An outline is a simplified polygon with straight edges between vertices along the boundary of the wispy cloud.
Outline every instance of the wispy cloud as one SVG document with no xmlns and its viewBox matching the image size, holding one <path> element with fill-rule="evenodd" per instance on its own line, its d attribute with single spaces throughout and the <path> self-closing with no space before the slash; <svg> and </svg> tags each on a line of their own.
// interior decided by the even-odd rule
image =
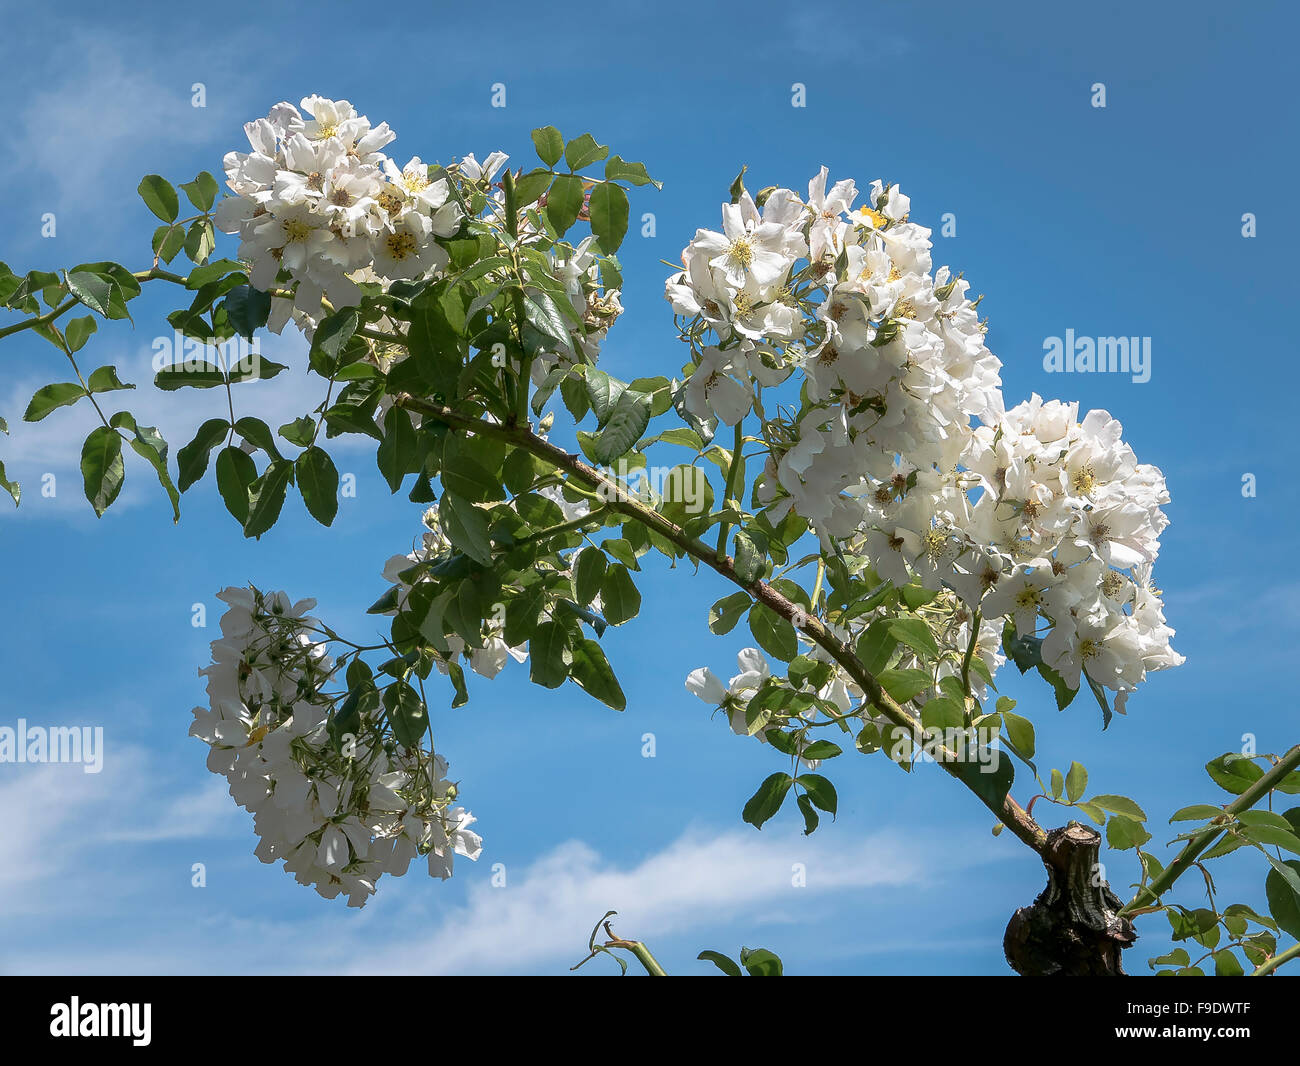
<svg viewBox="0 0 1300 1066">
<path fill-rule="evenodd" d="M 28 87 L 16 112 L 0 131 L 0 175 L 8 188 L 25 191 L 39 210 L 94 221 L 99 232 L 115 226 L 111 204 L 133 194 L 140 167 L 176 154 L 177 148 L 204 143 L 233 126 L 242 102 L 232 91 L 242 84 L 219 58 L 195 65 L 187 52 L 183 57 L 109 30 L 61 25 L 57 28 L 58 47 L 23 56 Z M 192 105 L 191 86 L 201 80 L 221 88 L 200 108 Z M 76 65 L 66 63 L 67 56 L 76 56 Z"/>
<path fill-rule="evenodd" d="M 42 777 L 36 792 L 46 816 L 16 836 L 11 826 L 0 839 L 0 868 L 10 871 L 0 890 L 31 884 L 22 908 L 0 915 L 0 940 L 9 941 L 3 968 L 15 973 L 208 972 L 473 974 L 563 972 L 580 958 L 594 922 L 612 908 L 621 913 L 617 930 L 666 946 L 681 936 L 704 945 L 738 922 L 747 933 L 804 920 L 811 904 L 820 912 L 926 888 L 939 861 L 950 876 L 983 860 L 957 854 L 941 840 L 890 832 L 865 835 L 832 832 L 814 836 L 692 827 L 663 849 L 634 862 L 614 862 L 579 840 L 562 843 L 527 864 L 505 870 L 504 883 L 494 884 L 490 855 L 457 875 L 474 881 L 448 905 L 458 882 L 444 886 L 415 875 L 388 883 L 361 913 L 317 900 L 278 871 L 258 866 L 256 877 L 282 879 L 298 904 L 279 919 L 220 903 L 229 897 L 196 892 L 190 905 L 117 914 L 113 926 L 77 943 L 21 936 L 34 913 L 70 928 L 93 920 L 142 854 L 145 841 L 167 838 L 173 823 L 190 835 L 228 826 L 204 792 L 169 810 L 167 823 L 136 833 L 114 833 L 100 840 L 113 848 L 118 860 L 102 870 L 97 900 L 69 892 L 39 904 L 35 886 L 70 879 L 55 859 L 37 871 L 17 857 L 51 853 L 40 841 L 60 837 L 103 793 Z M 0 788 L 0 802 L 17 799 Z M 34 782 L 22 785 L 27 798 Z"/>
</svg>

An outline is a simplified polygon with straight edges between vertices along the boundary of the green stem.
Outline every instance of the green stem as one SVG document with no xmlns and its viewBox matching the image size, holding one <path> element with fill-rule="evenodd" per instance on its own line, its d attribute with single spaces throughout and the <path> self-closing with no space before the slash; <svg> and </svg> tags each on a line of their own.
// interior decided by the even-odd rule
<svg viewBox="0 0 1300 1066">
<path fill-rule="evenodd" d="M 649 976 L 667 976 L 666 972 L 643 942 L 628 942 L 626 946 L 643 966 Z"/>
<path fill-rule="evenodd" d="M 1225 808 L 1223 814 L 1217 817 L 1211 825 L 1188 841 L 1177 857 L 1147 885 L 1140 889 L 1133 899 L 1120 910 L 1120 916 L 1127 916 L 1136 910 L 1159 899 L 1214 841 L 1225 832 L 1237 814 L 1251 808 L 1274 788 L 1276 784 L 1300 764 L 1300 744 L 1292 748 L 1268 771 Z"/>
<path fill-rule="evenodd" d="M 0 329 L 0 339 L 37 326 L 50 324 L 80 302 L 75 299 L 70 300 L 58 306 L 44 314 Z"/>
<path fill-rule="evenodd" d="M 734 441 L 732 453 L 728 468 L 724 492 L 723 503 L 724 508 L 729 506 L 735 494 L 735 484 L 741 465 L 741 453 L 743 445 L 743 418 L 734 426 Z M 716 553 L 719 559 L 726 558 L 726 545 L 731 523 L 725 519 L 720 524 Z"/>
<path fill-rule="evenodd" d="M 862 689 L 872 707 L 894 724 L 914 737 L 921 735 L 922 723 L 884 690 L 875 676 L 863 666 L 850 646 L 844 643 L 821 622 L 764 581 L 749 581 L 736 571 L 733 559 L 717 552 L 629 494 L 621 486 L 579 458 L 532 433 L 527 427 L 489 423 L 436 403 L 401 393 L 394 395 L 394 404 L 456 428 L 499 439 L 524 449 L 567 474 L 572 481 L 594 491 L 609 509 L 633 518 L 743 590 L 788 622 L 800 618 L 803 635 L 828 653 Z M 1040 855 L 1045 850 L 1047 834 L 1008 794 L 1000 804 L 970 789 L 1016 837 Z M 960 781 L 958 754 L 940 746 L 934 752 L 944 770 Z"/>
<path fill-rule="evenodd" d="M 569 532 L 581 530 L 590 524 L 606 510 L 603 505 L 590 510 L 585 514 L 573 519 L 514 541 L 510 547 L 514 548 L 539 541 L 544 541 L 553 537 Z"/>
<path fill-rule="evenodd" d="M 969 671 L 979 636 L 981 621 L 981 612 L 977 609 L 973 615 L 971 636 L 963 659 L 961 676 L 965 694 L 969 697 L 970 693 Z"/>
<path fill-rule="evenodd" d="M 1249 976 L 1265 976 L 1273 972 L 1286 962 L 1300 956 L 1300 941 L 1286 950 L 1268 959 L 1253 971 Z"/>
</svg>

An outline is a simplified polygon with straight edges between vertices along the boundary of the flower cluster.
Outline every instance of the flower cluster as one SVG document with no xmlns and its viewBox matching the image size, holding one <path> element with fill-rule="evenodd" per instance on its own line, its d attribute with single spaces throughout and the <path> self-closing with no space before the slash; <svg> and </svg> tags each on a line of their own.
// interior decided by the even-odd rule
<svg viewBox="0 0 1300 1066">
<path fill-rule="evenodd" d="M 233 799 L 252 813 L 260 841 L 255 852 L 263 862 L 283 861 L 286 870 L 330 900 L 344 893 L 350 906 L 363 907 L 383 873 L 402 876 L 416 857 L 426 857 L 430 876 L 450 878 L 456 853 L 475 860 L 481 851 L 481 839 L 468 828 L 476 820 L 462 807 L 454 806 L 458 787 L 446 779 L 447 761 L 421 747 L 407 748 L 395 742 L 383 723 L 377 705 L 369 711 L 363 703 L 343 734 L 338 727 L 341 696 L 328 696 L 325 689 L 340 667 L 327 652 L 319 622 L 306 614 L 316 601 L 291 602 L 282 592 L 264 593 L 252 588 L 226 588 L 218 597 L 229 605 L 220 622 L 222 636 L 211 644 L 213 663 L 199 673 L 206 676 L 209 707 L 196 707 L 190 734 L 209 744 L 208 769 L 227 778 Z"/>
<path fill-rule="evenodd" d="M 438 240 L 457 233 L 465 214 L 444 177 L 431 181 L 430 168 L 416 156 L 400 168 L 381 151 L 396 137 L 386 122 L 374 127 L 347 102 L 311 96 L 301 100 L 301 110 L 286 102 L 276 105 L 266 117 L 245 125 L 252 152 L 229 152 L 223 161 L 228 185 L 236 195 L 219 203 L 215 220 L 219 230 L 240 235 L 239 257 L 251 265 L 251 285 L 268 292 L 280 281 L 295 287 L 295 299 L 277 301 L 278 324 L 282 326 L 291 308 L 309 317 L 319 316 L 323 296 L 337 308 L 360 303 L 359 281 L 408 280 L 436 274 L 446 265 L 449 256 Z M 495 153 L 484 167 L 469 156 L 458 165 L 467 180 L 489 180 L 506 158 Z"/>
<path fill-rule="evenodd" d="M 283 101 L 266 116 L 244 125 L 252 151 L 227 153 L 224 162 L 227 184 L 234 194 L 217 204 L 216 228 L 240 236 L 238 258 L 247 264 L 251 286 L 273 294 L 269 328 L 279 333 L 291 317 L 309 337 L 324 314 L 322 299 L 335 309 L 361 303 L 364 284 L 432 280 L 442 275 L 450 259 L 444 241 L 461 233 L 470 212 L 499 238 L 508 230 L 504 190 L 496 179 L 509 157 L 494 151 L 481 164 L 471 153 L 445 168 L 429 165 L 416 156 L 400 167 L 382 151 L 396 137 L 386 122 L 374 126 L 349 103 L 310 95 L 297 107 Z M 602 286 L 594 236 L 573 247 L 553 240 L 538 223 L 539 200 L 529 204 L 517 204 L 512 242 L 521 253 L 524 294 L 565 292 L 573 311 L 567 336 L 553 338 L 555 350 L 533 361 L 530 373 L 538 386 L 554 367 L 594 362 L 607 331 L 622 311 L 619 289 Z M 385 371 L 406 353 L 400 345 L 371 341 L 372 355 Z M 392 333 L 399 342 L 405 325 L 385 316 L 372 324 L 372 332 Z M 496 249 L 482 258 L 495 260 L 505 249 Z"/>
<path fill-rule="evenodd" d="M 998 359 L 991 353 L 967 282 L 944 267 L 932 269 L 930 231 L 909 220 L 910 202 L 895 186 L 874 182 L 862 206 L 852 180 L 828 186 L 823 167 L 805 197 L 779 188 L 724 205 L 722 232 L 700 230 L 683 253 L 683 268 L 665 286 L 693 355 L 683 405 L 702 425 L 735 424 L 756 413 L 768 454 L 756 494 L 776 522 L 791 510 L 806 519 L 824 547 L 863 557 L 880 577 L 901 587 L 917 579 L 926 589 L 954 591 L 969 617 L 1013 618 L 1018 634 L 1044 636 L 1043 659 L 1073 688 L 1086 678 L 1115 692 L 1118 709 L 1147 672 L 1180 663 L 1150 577 L 1169 498 L 1160 470 L 1137 462 L 1115 419 L 1102 410 L 1078 418 L 1077 406 L 1033 399 L 1007 412 L 1002 399 Z"/>
</svg>

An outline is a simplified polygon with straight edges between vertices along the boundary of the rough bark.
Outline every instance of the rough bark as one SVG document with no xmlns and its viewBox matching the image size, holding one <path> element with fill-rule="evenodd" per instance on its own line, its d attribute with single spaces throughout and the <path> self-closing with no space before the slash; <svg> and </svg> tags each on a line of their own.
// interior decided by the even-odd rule
<svg viewBox="0 0 1300 1066">
<path fill-rule="evenodd" d="M 1049 832 L 1042 855 L 1049 883 L 1031 906 L 1019 908 L 1009 921 L 1003 941 L 1007 961 L 1017 973 L 1026 976 L 1125 976 L 1120 953 L 1137 939 L 1131 921 L 1118 915 L 1122 902 L 1099 875 L 1098 856 L 1101 838 L 1097 831 L 1075 822 Z"/>
</svg>

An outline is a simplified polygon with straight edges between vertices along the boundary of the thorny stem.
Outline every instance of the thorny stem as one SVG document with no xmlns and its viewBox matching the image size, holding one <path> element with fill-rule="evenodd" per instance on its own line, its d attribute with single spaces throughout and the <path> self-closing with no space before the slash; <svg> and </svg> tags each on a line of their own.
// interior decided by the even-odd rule
<svg viewBox="0 0 1300 1066">
<path fill-rule="evenodd" d="M 866 693 L 869 704 L 896 726 L 917 737 L 923 727 L 916 717 L 893 700 L 870 671 L 866 670 L 848 645 L 838 639 L 822 622 L 761 580 L 748 581 L 736 571 L 733 558 L 717 552 L 629 494 L 620 486 L 578 457 L 533 434 L 528 427 L 492 424 L 436 403 L 401 393 L 394 396 L 394 404 L 459 429 L 499 439 L 524 449 L 567 474 L 570 480 L 593 491 L 614 511 L 633 518 L 743 590 L 779 616 L 793 623 L 797 615 L 804 635 L 828 653 Z M 1008 795 L 1000 805 L 978 797 L 1013 834 L 1040 855 L 1046 846 L 1046 832 Z M 935 753 L 946 772 L 959 779 L 956 754 L 940 747 Z"/>
<path fill-rule="evenodd" d="M 1290 772 L 1300 765 L 1300 745 L 1296 745 L 1236 799 L 1204 830 L 1188 841 L 1177 857 L 1147 885 L 1141 888 L 1130 902 L 1119 911 L 1120 917 L 1128 917 L 1141 907 L 1158 899 L 1232 823 L 1238 813 L 1250 809 Z"/>
<path fill-rule="evenodd" d="M 1253 971 L 1249 976 L 1265 976 L 1270 974 L 1284 963 L 1300 956 L 1300 943 L 1297 943 L 1284 951 L 1266 960 Z"/>
</svg>

